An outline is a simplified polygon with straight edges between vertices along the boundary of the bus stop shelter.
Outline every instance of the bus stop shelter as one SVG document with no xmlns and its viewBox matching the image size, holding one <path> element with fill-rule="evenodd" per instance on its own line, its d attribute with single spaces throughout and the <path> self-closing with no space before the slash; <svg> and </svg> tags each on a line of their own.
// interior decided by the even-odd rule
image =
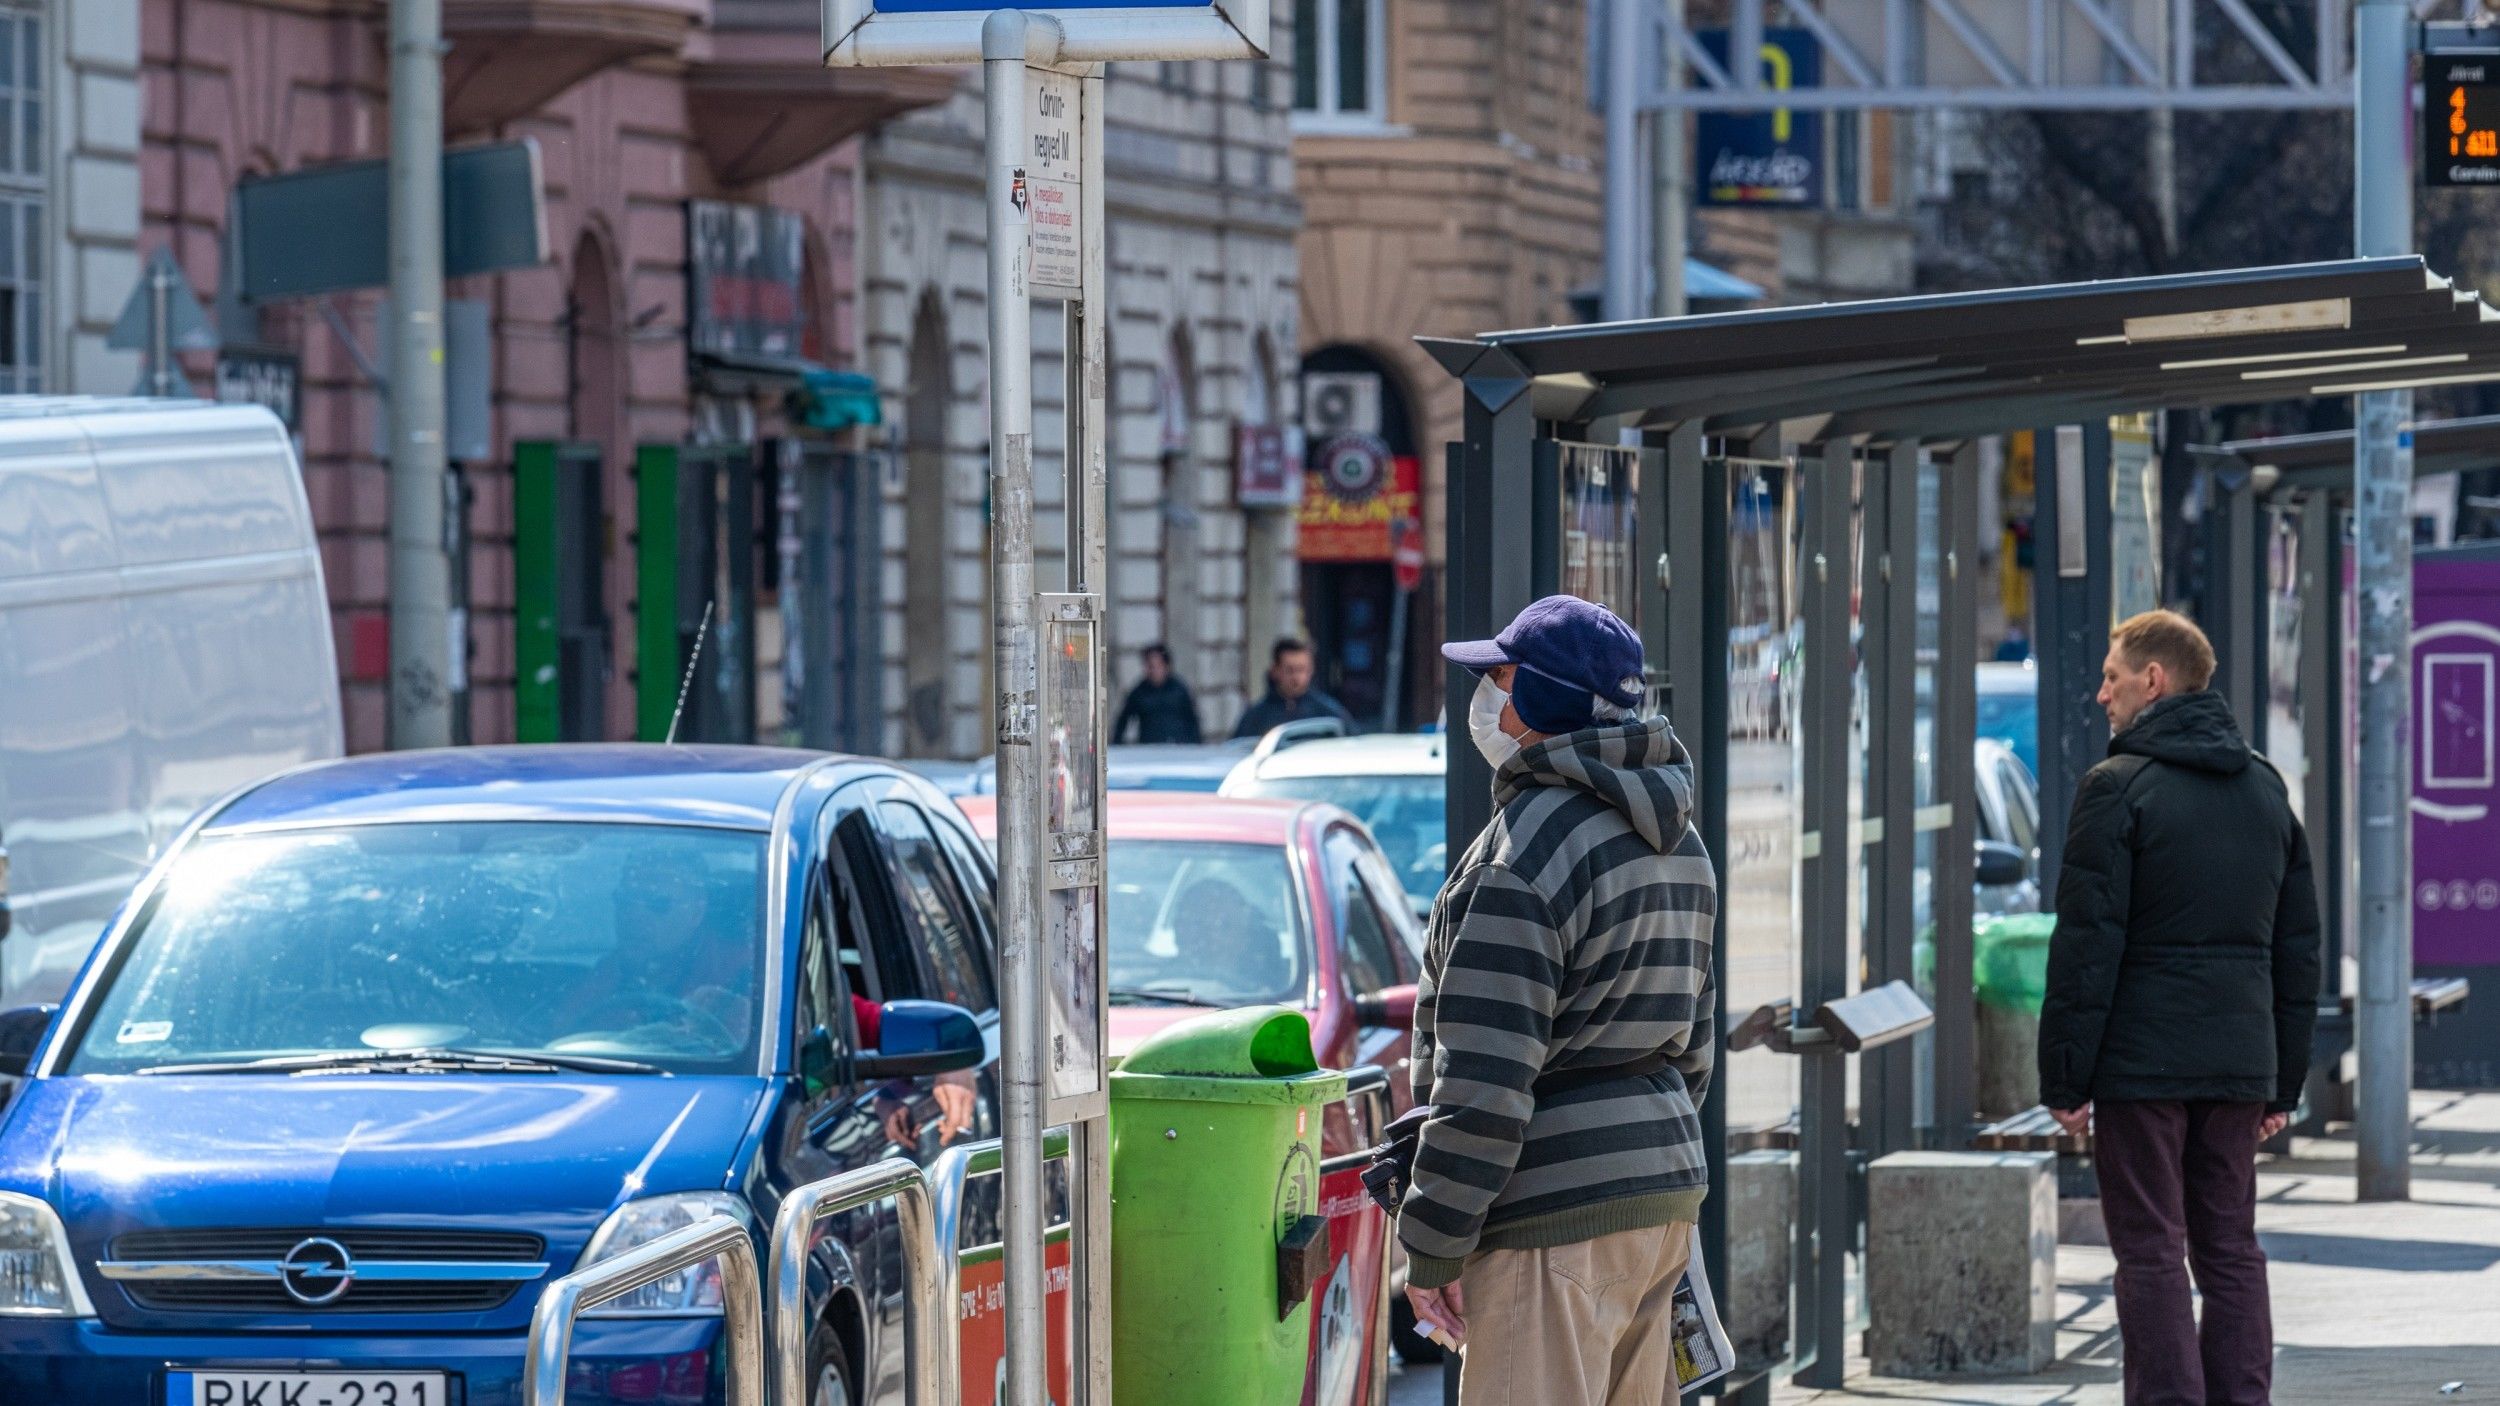
<svg viewBox="0 0 2500 1406">
<path fill-rule="evenodd" d="M 2355 434 L 2348 430 L 2240 441 L 2192 450 L 2193 459 L 2212 476 L 2204 524 L 2209 564 L 2197 608 L 2218 646 L 2217 681 L 2251 741 L 2301 784 L 2302 812 L 2320 885 L 2329 996 L 2335 998 L 2354 918 L 2349 880 L 2352 816 L 2348 804 L 2347 563 L 2355 463 Z M 2500 468 L 2500 415 L 2425 422 L 2409 425 L 2415 479 Z M 2333 1107 L 2331 1070 L 2351 1044 L 2351 1017 L 2332 998 L 2321 1014 L 2312 1072 L 2312 1108 Z"/>
<path fill-rule="evenodd" d="M 2081 772 L 2102 755 L 2107 730 L 2092 702 L 2113 607 L 2135 567 L 2115 520 L 2113 417 L 2500 375 L 2500 326 L 2490 308 L 2409 256 L 1505 332 L 1422 343 L 1464 390 L 1464 440 L 1447 448 L 1449 635 L 1486 638 L 1534 598 L 1564 590 L 1608 603 L 1641 631 L 1658 699 L 1696 759 L 1698 826 L 1720 871 L 1715 1078 L 1703 1115 L 1714 1188 L 1725 1188 L 1730 1126 L 1791 1120 L 1798 1152 L 1790 1363 L 1804 1385 L 1839 1386 L 1852 1322 L 1846 1282 L 1864 1223 L 1855 1172 L 1888 1151 L 1965 1145 L 1975 1125 L 1972 971 L 1975 689 L 1982 437 L 2036 432 L 2036 637 L 2043 740 L 2039 885 L 2053 893 L 2062 823 Z M 1928 994 L 1935 1025 L 1911 1039 L 1822 1039 L 1836 1004 L 1897 981 Z M 1489 819 L 1489 773 L 1471 748 L 1449 752 L 1448 831 L 1458 854 Z M 1800 1035 L 1730 1057 L 1728 1014 L 1788 1002 L 1777 1017 Z M 1726 1196 L 1706 1202 L 1701 1245 L 1727 1303 Z M 1473 679 L 1451 670 L 1446 715 L 1464 718 Z"/>
</svg>

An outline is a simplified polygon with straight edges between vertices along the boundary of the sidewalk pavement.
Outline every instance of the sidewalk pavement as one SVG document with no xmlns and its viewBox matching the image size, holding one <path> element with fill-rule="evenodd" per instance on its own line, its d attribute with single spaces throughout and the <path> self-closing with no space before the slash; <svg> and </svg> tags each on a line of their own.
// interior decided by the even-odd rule
<svg viewBox="0 0 2500 1406">
<path fill-rule="evenodd" d="M 2473 1094 L 2417 1092 L 2412 1201 L 2357 1206 L 2350 1134 L 2297 1139 L 2293 1155 L 2260 1163 L 2260 1230 L 2270 1257 L 2277 1344 L 2274 1406 L 2500 1405 L 2500 1092 Z M 1917 1402 L 1969 1406 L 2117 1406 L 2121 1402 L 2119 1345 L 2112 1296 L 2113 1260 L 2103 1247 L 2060 1246 L 2059 1363 L 2039 1376 L 1921 1381 L 1872 1377 L 1858 1356 L 1844 1390 L 1813 1392 L 1778 1381 L 1775 1406 L 1842 1406 L 1846 1403 Z M 1440 1401 L 1437 1370 L 1400 1372 L 1391 1389 L 1394 1406 L 1429 1406 Z"/>
<path fill-rule="evenodd" d="M 2275 1406 L 2354 1406 L 2355 1402 L 2500 1406 L 2500 1092 L 2471 1094 L 2417 1092 L 2412 1201 L 2392 1204 L 2355 1205 L 2354 1148 L 2348 1132 L 2297 1141 L 2292 1155 L 2259 1164 L 2260 1232 L 2271 1261 L 2276 1337 Z M 1856 1357 L 1845 1389 L 1817 1392 L 1780 1384 L 1773 1393 L 1778 1406 L 1832 1406 L 1861 1402 L 1925 1402 L 1969 1406 L 2038 1406 L 2121 1402 L 2119 1345 L 2111 1290 L 2113 1262 L 2107 1249 L 2067 1245 L 2059 1253 L 2060 1362 L 2036 1377 L 1917 1381 L 1873 1377 Z"/>
</svg>

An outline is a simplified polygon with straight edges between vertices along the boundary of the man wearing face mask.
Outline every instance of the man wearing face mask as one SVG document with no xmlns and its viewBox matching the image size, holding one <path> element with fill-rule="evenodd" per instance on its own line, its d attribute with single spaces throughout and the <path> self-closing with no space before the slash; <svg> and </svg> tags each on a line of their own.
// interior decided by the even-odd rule
<svg viewBox="0 0 2500 1406">
<path fill-rule="evenodd" d="M 1422 1125 L 1397 1227 L 1412 1264 L 1409 1297 L 1418 1319 L 1465 1343 L 1462 1406 L 1660 1406 L 1672 1376 L 1672 1304 L 1707 1183 L 1698 1116 L 1712 1054 L 1712 931 L 1717 899 L 1712 863 L 1691 826 L 1692 762 L 1663 718 L 1639 716 L 1644 663 L 1638 635 L 1608 610 L 1559 595 L 1534 603 L 1494 640 L 1444 646 L 1444 655 L 1479 675 L 1469 732 L 1494 769 L 1495 817 L 1456 865 L 1434 909 L 1415 1019 L 1414 1097 L 1434 1110 Z"/>
</svg>

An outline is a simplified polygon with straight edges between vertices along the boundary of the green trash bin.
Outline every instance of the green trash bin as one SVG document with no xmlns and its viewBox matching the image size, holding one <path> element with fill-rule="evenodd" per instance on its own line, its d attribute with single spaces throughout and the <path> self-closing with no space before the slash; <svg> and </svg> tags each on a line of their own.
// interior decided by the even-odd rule
<svg viewBox="0 0 2500 1406">
<path fill-rule="evenodd" d="M 1115 1401 L 1123 1406 L 1262 1406 L 1301 1400 L 1311 1338 L 1309 1294 L 1330 1265 L 1326 1222 L 1320 1218 L 1320 1136 L 1324 1107 L 1345 1098 L 1345 1075 L 1318 1069 L 1306 1016 L 1281 1007 L 1256 1007 L 1190 1019 L 1147 1037 L 1111 1073 L 1113 1370 Z"/>
<path fill-rule="evenodd" d="M 2007 1117 L 2034 1107 L 2039 1101 L 2037 1050 L 2040 1009 L 2044 998 L 2048 956 L 2056 919 L 2050 914 L 2004 915 L 1981 923 L 1974 931 L 1973 972 L 1978 1103 L 1981 1114 L 1990 1119 Z"/>
</svg>

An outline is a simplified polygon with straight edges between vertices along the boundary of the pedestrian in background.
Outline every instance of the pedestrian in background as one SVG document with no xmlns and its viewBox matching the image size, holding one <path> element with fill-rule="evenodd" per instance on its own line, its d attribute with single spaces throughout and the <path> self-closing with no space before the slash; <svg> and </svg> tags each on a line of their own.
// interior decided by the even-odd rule
<svg viewBox="0 0 2500 1406">
<path fill-rule="evenodd" d="M 1480 676 L 1469 731 L 1493 769 L 1494 818 L 1456 866 L 1433 911 L 1414 1025 L 1414 1097 L 1432 1110 L 1421 1127 L 1397 1229 L 1412 1268 L 1408 1296 L 1420 1323 L 1437 1325 L 1464 1344 L 1462 1406 L 1658 1406 L 1671 1397 L 1674 1298 L 1708 1182 L 1697 1110 L 1712 1063 L 1714 869 L 1691 823 L 1693 765 L 1663 717 L 1638 717 L 1644 671 L 1639 637 L 1606 609 L 1562 595 L 1532 604 L 1495 640 L 1444 646 L 1444 655 Z"/>
<path fill-rule="evenodd" d="M 1134 723 L 1135 741 L 1150 744 L 1195 744 L 1202 741 L 1197 705 L 1187 685 L 1172 671 L 1168 649 L 1163 643 L 1147 644 L 1141 652 L 1143 678 L 1128 692 L 1112 730 L 1111 742 L 1121 743 L 1133 740 L 1128 736 Z"/>
<path fill-rule="evenodd" d="M 1265 696 L 1245 709 L 1231 735 L 1235 738 L 1257 737 L 1284 723 L 1319 717 L 1334 717 L 1352 731 L 1354 724 L 1351 714 L 1332 697 L 1313 687 L 1315 660 L 1311 647 L 1299 638 L 1287 637 L 1277 640 L 1271 651 L 1271 666 L 1268 672 L 1269 688 Z"/>
<path fill-rule="evenodd" d="M 2065 841 L 2039 1046 L 2042 1099 L 2070 1134 L 2090 1129 L 2109 1240 L 2117 1262 L 2115 1288 L 2128 1406 L 2265 1406 L 2271 1389 L 2272 1335 L 2265 1258 L 2254 1229 L 2256 1148 L 2287 1125 L 2305 1082 L 2320 988 L 2319 921 L 2307 847 L 2280 775 L 2245 743 L 2228 704 L 2208 687 L 2216 664 L 2211 644 L 2194 623 L 2167 610 L 2131 617 L 2114 630 L 2098 698 L 2113 728 L 2108 757 L 2082 778 Z M 2205 1305 L 2201 1334 L 2190 1295 L 2190 1268 Z"/>
</svg>

